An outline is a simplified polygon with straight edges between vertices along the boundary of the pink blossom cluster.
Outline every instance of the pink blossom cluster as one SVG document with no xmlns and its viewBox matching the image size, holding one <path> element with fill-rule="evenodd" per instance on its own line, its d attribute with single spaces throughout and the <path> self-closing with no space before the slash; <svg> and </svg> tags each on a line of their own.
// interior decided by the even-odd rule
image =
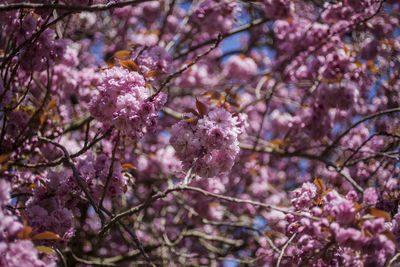
<svg viewBox="0 0 400 267">
<path fill-rule="evenodd" d="M 231 0 L 224 0 L 220 1 L 214 0 L 205 0 L 200 3 L 198 7 L 194 10 L 193 15 L 193 20 L 201 27 L 205 29 L 210 33 L 224 33 L 230 30 L 233 26 L 235 22 L 235 13 L 239 10 L 238 6 L 236 2 Z"/>
<path fill-rule="evenodd" d="M 274 30 L 276 35 L 277 41 L 277 45 L 281 51 L 291 54 L 293 53 L 301 47 L 307 48 L 311 48 L 319 42 L 323 41 L 328 35 L 329 31 L 329 26 L 327 25 L 316 22 L 317 23 L 312 23 L 307 19 L 299 17 L 295 17 L 291 20 L 277 20 L 274 25 Z"/>
<path fill-rule="evenodd" d="M 322 103 L 328 107 L 336 107 L 340 109 L 350 109 L 356 102 L 357 104 L 360 94 L 360 92 L 355 83 L 348 81 L 344 82 L 332 84 L 326 83 L 322 84 L 318 89 L 318 102 Z"/>
<path fill-rule="evenodd" d="M 16 237 L 16 234 L 23 228 L 22 224 L 18 221 L 17 217 L 12 215 L 7 209 L 6 207 L 10 204 L 11 198 L 10 199 L 11 189 L 10 184 L 4 180 L 0 180 L 0 218 L 1 216 L 0 225 L 0 242 L 4 242 L 7 240 L 11 240 Z M 1 243 L 0 247 L 6 245 Z"/>
<path fill-rule="evenodd" d="M 199 63 L 193 66 L 187 71 L 176 79 L 176 84 L 185 88 L 211 88 L 217 84 L 218 84 L 218 78 L 214 76 L 214 69 L 211 62 L 200 61 Z"/>
<path fill-rule="evenodd" d="M 17 45 L 21 45 L 25 41 L 26 41 L 34 34 L 37 29 L 39 22 L 37 18 L 32 14 L 27 14 L 21 18 L 21 13 L 16 11 L 9 11 L 11 12 L 1 13 L 0 16 L 0 21 L 4 26 L 4 34 L 13 37 Z"/>
<path fill-rule="evenodd" d="M 19 58 L 22 68 L 26 71 L 43 71 L 47 66 L 56 64 L 61 60 L 66 47 L 67 41 L 63 39 L 56 38 L 56 34 L 54 30 L 50 28 L 45 29 L 41 34 L 34 38 L 45 21 L 40 15 L 32 12 L 25 13 L 18 11 L 10 11 L 0 13 L 0 22 L 4 27 L 0 36 L 3 43 L 6 38 L 10 38 L 8 43 L 22 48 L 19 54 Z"/>
<path fill-rule="evenodd" d="M 46 29 L 40 36 L 39 40 L 32 45 L 26 49 L 22 55 L 21 66 L 24 70 L 31 71 L 41 71 L 45 69 L 48 65 L 52 65 L 57 63 L 61 61 L 66 48 L 66 41 L 62 39 L 55 39 L 55 32 L 50 29 Z"/>
<path fill-rule="evenodd" d="M 54 67 L 54 73 L 52 77 L 52 83 L 57 91 L 58 97 L 54 99 L 61 105 L 62 117 L 66 119 L 88 111 L 90 102 L 96 95 L 96 91 L 92 89 L 98 86 L 101 82 L 102 77 L 100 71 L 96 71 L 92 66 L 91 57 L 87 57 L 83 54 L 80 55 L 79 51 L 82 47 L 76 43 L 72 43 L 67 46 L 66 51 L 61 62 Z M 46 73 L 42 71 L 40 78 L 42 81 L 46 81 Z M 75 104 L 79 101 L 79 105 Z"/>
<path fill-rule="evenodd" d="M 398 225 L 397 214 L 392 221 L 388 222 L 390 215 L 384 211 L 378 210 L 375 206 L 380 198 L 375 188 L 369 188 L 364 191 L 362 203 L 357 201 L 358 197 L 356 191 L 351 191 L 345 196 L 341 195 L 334 189 L 319 188 L 311 183 L 305 183 L 293 192 L 291 201 L 295 211 L 302 212 L 303 216 L 290 214 L 285 215 L 286 234 L 288 238 L 296 233 L 292 243 L 287 249 L 288 259 L 282 259 L 282 264 L 302 264 L 307 263 L 311 265 L 330 266 L 339 264 L 343 266 L 352 266 L 362 264 L 369 266 L 383 266 L 385 262 L 394 256 L 397 244 L 388 232 Z M 323 249 L 327 251 L 320 257 L 309 257 L 316 251 Z M 276 258 L 267 257 L 264 262 L 272 263 Z M 258 253 L 262 255 L 269 249 L 260 249 Z"/>
<path fill-rule="evenodd" d="M 159 111 L 166 101 L 166 95 L 163 93 L 158 94 L 153 100 L 149 100 L 150 94 L 149 89 L 146 87 L 144 77 L 135 71 L 130 71 L 122 67 L 116 66 L 106 70 L 102 73 L 102 83 L 97 87 L 99 94 L 90 102 L 90 111 L 93 117 L 104 123 L 110 123 L 133 139 L 140 139 L 147 132 L 155 130 Z"/>
<path fill-rule="evenodd" d="M 267 18 L 282 19 L 289 17 L 291 13 L 291 9 L 293 8 L 289 0 L 260 0 L 263 9 Z"/>
<path fill-rule="evenodd" d="M 179 159 L 182 160 L 183 167 L 186 171 L 192 168 L 195 173 L 202 177 L 213 177 L 230 171 L 240 150 L 238 144 L 238 135 L 243 132 L 243 126 L 246 122 L 245 116 L 234 116 L 223 108 L 215 108 L 202 118 L 201 117 L 195 125 L 183 120 L 172 126 L 170 142 L 174 148 Z"/>
<path fill-rule="evenodd" d="M 239 56 L 235 55 L 230 57 L 224 70 L 225 74 L 229 80 L 230 79 L 241 81 L 246 81 L 252 76 L 257 74 L 257 69 L 258 69 L 257 65 L 254 60 L 250 57 L 246 57 L 243 55 Z"/>
<path fill-rule="evenodd" d="M 379 1 L 371 0 L 358 1 L 352 0 L 348 0 L 336 3 L 332 5 L 327 5 L 327 9 L 322 13 L 322 18 L 328 22 L 332 23 L 336 23 L 339 21 L 345 21 L 357 19 L 363 16 L 367 16 L 368 14 L 372 14 L 374 11 L 374 7 L 376 8 Z"/>
<path fill-rule="evenodd" d="M 10 203 L 10 197 L 11 191 L 10 184 L 4 180 L 0 180 L 0 265 L 6 267 L 33 266 L 38 267 L 55 266 L 54 260 L 48 257 L 41 257 L 35 247 L 32 241 L 18 238 L 18 233 L 24 228 L 17 216 L 12 215 L 10 211 L 6 208 Z"/>
<path fill-rule="evenodd" d="M 29 225 L 41 232 L 50 231 L 57 234 L 68 241 L 74 234 L 75 229 L 73 220 L 75 216 L 80 216 L 81 213 L 77 205 L 80 201 L 78 196 L 84 194 L 78 185 L 72 171 L 50 172 L 42 183 L 38 183 L 33 193 L 33 198 L 29 199 L 26 205 L 28 206 L 27 216 Z M 113 165 L 113 172 L 109 173 L 111 161 L 105 154 L 100 154 L 94 159 L 93 155 L 89 153 L 79 158 L 76 165 L 79 176 L 82 181 L 95 201 L 99 201 L 103 196 L 107 198 L 116 198 L 124 192 L 126 184 L 126 178 L 122 173 L 122 168 L 120 163 L 116 161 Z M 104 187 L 107 183 L 107 191 L 104 193 Z"/>
<path fill-rule="evenodd" d="M 9 114 L 10 121 L 7 126 L 7 128 L 5 132 L 5 138 L 2 145 L 5 148 L 10 148 L 17 137 L 23 132 L 24 128 L 29 120 L 29 116 L 27 113 L 20 111 L 14 111 Z"/>
<path fill-rule="evenodd" d="M 400 261 L 400 164 L 400 74 L 399 0 L 292 1 L 288 0 L 178 0 L 143 1 L 109 0 L 2 0 L 0 4 L 0 266 L 130 266 L 215 266 L 232 265 L 233 260 L 244 266 L 398 266 Z M 57 238 L 35 239 L 35 234 L 46 233 Z"/>
<path fill-rule="evenodd" d="M 74 217 L 82 215 L 77 204 L 82 201 L 77 197 L 84 194 L 77 183 L 73 172 L 69 170 L 60 172 L 50 172 L 46 178 L 41 178 L 42 182 L 38 183 L 33 193 L 33 197 L 28 200 L 26 204 L 28 208 L 27 215 L 29 225 L 41 232 L 50 231 L 57 234 L 68 241 L 74 234 L 75 229 L 74 224 Z M 113 164 L 112 172 L 110 172 L 111 159 L 104 154 L 100 154 L 95 159 L 91 153 L 87 153 L 79 158 L 76 165 L 79 177 L 82 181 L 95 201 L 99 201 L 103 196 L 107 199 L 114 199 L 121 195 L 126 189 L 126 178 L 122 173 L 122 168 L 120 163 L 116 160 Z M 107 183 L 107 192 L 104 188 Z"/>
<path fill-rule="evenodd" d="M 160 74 L 170 73 L 171 68 L 172 58 L 170 54 L 162 47 L 158 46 L 154 46 L 145 50 L 137 57 L 136 61 L 139 67 L 139 71 L 144 75 L 148 74 L 150 70 L 151 71 L 156 71 Z"/>
<path fill-rule="evenodd" d="M 79 202 L 71 195 L 71 189 L 67 183 L 65 173 L 49 173 L 45 185 L 38 184 L 34 192 L 34 197 L 27 202 L 27 206 L 29 207 L 27 214 L 29 226 L 36 229 L 40 232 L 50 231 L 57 234 L 63 238 L 68 239 L 72 237 L 74 233 L 73 215 L 72 210 L 77 209 L 75 205 Z"/>
<path fill-rule="evenodd" d="M 116 198 L 122 194 L 127 182 L 127 178 L 122 173 L 122 167 L 120 162 L 116 161 L 113 164 L 112 172 L 110 173 L 111 158 L 104 154 L 99 154 L 95 159 L 91 152 L 80 157 L 77 164 L 77 169 L 82 180 L 89 190 L 95 200 L 99 201 L 102 197 L 104 193 L 106 197 L 112 198 Z M 70 176 L 68 179 L 68 184 L 76 190 L 81 191 L 75 181 L 74 177 Z M 104 188 L 108 181 L 107 191 L 104 192 Z"/>
</svg>

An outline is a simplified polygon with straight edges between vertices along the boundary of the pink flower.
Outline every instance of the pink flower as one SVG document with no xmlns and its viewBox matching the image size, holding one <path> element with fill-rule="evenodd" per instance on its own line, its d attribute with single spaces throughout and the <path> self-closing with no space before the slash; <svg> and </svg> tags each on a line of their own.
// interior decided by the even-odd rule
<svg viewBox="0 0 400 267">
<path fill-rule="evenodd" d="M 378 199 L 378 195 L 376 191 L 376 189 L 371 187 L 372 188 L 368 188 L 364 191 L 363 198 L 364 203 L 368 205 L 373 205 L 377 203 Z"/>
<path fill-rule="evenodd" d="M 293 206 L 297 209 L 305 209 L 309 208 L 312 203 L 313 200 L 316 195 L 317 187 L 312 183 L 307 182 L 303 184 L 301 188 L 294 191 L 293 194 L 292 202 Z"/>
<path fill-rule="evenodd" d="M 245 124 L 242 120 L 247 119 L 244 117 L 234 117 L 223 108 L 217 108 L 210 111 L 194 125 L 190 124 L 185 121 L 181 121 L 174 125 L 171 130 L 171 135 L 170 142 L 176 151 L 177 156 L 183 161 L 184 170 L 189 170 L 195 160 L 193 171 L 200 176 L 205 177 L 212 177 L 229 171 L 232 167 L 239 152 L 238 142 L 237 138 L 242 131 Z"/>
<path fill-rule="evenodd" d="M 98 88 L 99 95 L 92 100 L 90 104 L 90 110 L 93 117 L 103 122 L 111 122 L 115 127 L 134 139 L 140 139 L 146 133 L 155 129 L 159 110 L 166 103 L 166 95 L 161 92 L 152 101 L 148 100 L 150 96 L 148 88 L 145 85 L 144 77 L 140 74 L 136 72 L 128 70 L 122 67 L 114 67 L 104 71 L 102 75 L 102 80 Z"/>
<path fill-rule="evenodd" d="M 236 56 L 231 56 L 228 60 L 225 70 L 225 74 L 229 80 L 230 79 L 245 81 L 249 79 L 252 76 L 256 75 L 258 67 L 252 58 L 235 55 Z"/>
</svg>

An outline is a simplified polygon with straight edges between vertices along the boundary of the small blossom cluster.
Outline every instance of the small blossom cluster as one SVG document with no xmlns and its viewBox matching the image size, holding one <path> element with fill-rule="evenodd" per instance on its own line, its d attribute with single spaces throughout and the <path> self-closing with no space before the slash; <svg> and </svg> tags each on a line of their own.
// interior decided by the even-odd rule
<svg viewBox="0 0 400 267">
<path fill-rule="evenodd" d="M 0 180 L 0 216 L 1 220 L 0 221 L 0 242 L 6 239 L 11 239 L 16 236 L 16 235 L 22 228 L 22 224 L 17 220 L 16 216 L 13 216 L 10 212 L 6 210 L 6 206 L 10 204 L 10 198 L 11 188 L 9 183 L 4 180 Z M 0 249 L 1 251 L 1 244 Z"/>
<path fill-rule="evenodd" d="M 214 75 L 215 71 L 211 62 L 204 61 L 200 61 L 185 72 L 180 76 L 177 77 L 176 81 L 175 81 L 177 85 L 182 87 L 191 89 L 196 88 L 211 88 L 218 84 L 218 78 Z"/>
<path fill-rule="evenodd" d="M 115 127 L 134 139 L 141 139 L 145 133 L 155 130 L 159 110 L 166 103 L 166 95 L 160 92 L 153 100 L 149 100 L 150 95 L 148 87 L 146 87 L 144 77 L 137 72 L 128 70 L 120 66 L 116 66 L 106 70 L 102 73 L 102 81 L 98 87 L 98 96 L 93 99 L 90 104 L 90 111 L 93 117 L 102 122 L 107 123 L 111 122 Z"/>
<path fill-rule="evenodd" d="M 55 39 L 56 35 L 53 29 L 46 29 L 39 37 L 37 41 L 32 45 L 27 47 L 21 55 L 21 67 L 26 71 L 42 71 L 46 69 L 48 65 L 53 65 L 60 62 L 66 49 L 67 43 L 64 39 Z"/>
<path fill-rule="evenodd" d="M 27 214 L 29 225 L 40 232 L 49 231 L 57 234 L 63 238 L 68 239 L 72 237 L 75 230 L 73 220 L 74 216 L 80 216 L 80 211 L 77 206 L 80 200 L 77 196 L 82 195 L 81 189 L 76 182 L 76 178 L 70 170 L 65 170 L 61 172 L 50 172 L 46 178 L 41 178 L 42 182 L 37 184 L 34 192 L 34 196 L 27 202 Z M 112 168 L 112 173 L 110 173 L 111 160 L 104 154 L 100 154 L 95 159 L 90 152 L 80 157 L 75 165 L 79 176 L 85 186 L 95 201 L 99 202 L 103 195 L 109 198 L 114 198 L 122 194 L 126 185 L 126 179 L 122 174 L 122 165 L 117 161 L 115 161 Z M 104 188 L 107 183 L 107 192 L 104 192 Z"/>
<path fill-rule="evenodd" d="M 226 172 L 230 171 L 240 150 L 238 144 L 238 135 L 243 132 L 243 128 L 247 119 L 243 116 L 234 116 L 223 108 L 215 108 L 202 118 L 198 120 L 195 125 L 183 120 L 172 126 L 170 142 L 176 152 L 177 156 L 183 163 L 183 168 L 187 171 L 192 167 L 194 172 L 202 177 L 213 177 Z"/>
<path fill-rule="evenodd" d="M 21 46 L 22 48 L 19 54 L 19 59 L 21 67 L 24 71 L 43 71 L 47 66 L 51 66 L 60 61 L 64 53 L 66 46 L 66 40 L 62 39 L 57 39 L 55 31 L 49 27 L 45 30 L 32 42 L 32 37 L 38 32 L 41 25 L 44 21 L 40 15 L 32 12 L 25 13 L 18 11 L 10 11 L 0 14 L 0 20 L 2 32 L 0 35 L 3 43 L 5 40 L 9 40 L 9 44 L 13 44 L 18 47 Z"/>
<path fill-rule="evenodd" d="M 329 113 L 329 109 L 326 105 L 319 103 L 315 103 L 310 107 L 300 109 L 298 113 L 299 118 L 295 118 L 294 120 L 300 122 L 301 126 L 307 134 L 311 137 L 315 139 L 319 139 L 327 135 L 332 127 L 333 123 Z"/>
<path fill-rule="evenodd" d="M 398 220 L 395 215 L 391 223 L 390 214 L 376 208 L 379 196 L 375 188 L 369 188 L 364 191 L 361 203 L 357 202 L 358 194 L 352 190 L 345 196 L 341 195 L 334 189 L 325 189 L 322 182 L 314 184 L 307 182 L 292 193 L 291 201 L 295 211 L 303 215 L 286 214 L 284 218 L 287 238 L 296 235 L 287 248 L 286 253 L 289 257 L 282 260 L 282 264 L 302 264 L 324 266 L 340 265 L 345 266 L 382 266 L 395 255 L 396 245 L 392 234 L 396 235 Z M 314 253 L 323 249 L 327 252 L 318 257 L 313 257 Z M 278 256 L 276 255 L 264 261 L 271 263 L 275 262 Z M 258 253 L 266 253 L 265 249 L 261 249 Z M 275 245 L 280 246 L 281 242 L 277 240 Z"/>
<path fill-rule="evenodd" d="M 277 20 L 274 25 L 274 30 L 276 35 L 277 41 L 277 45 L 282 52 L 292 54 L 297 51 L 299 51 L 303 48 L 309 48 L 314 46 L 318 43 L 325 39 L 328 35 L 329 31 L 329 26 L 324 24 L 318 23 L 312 23 L 308 20 L 303 18 L 296 17 L 291 20 Z"/>
<path fill-rule="evenodd" d="M 54 67 L 54 73 L 52 77 L 52 84 L 59 97 L 57 103 L 60 107 L 61 115 L 64 119 L 69 119 L 75 115 L 87 112 L 90 101 L 96 95 L 93 89 L 101 83 L 101 73 L 95 70 L 90 63 L 91 58 L 86 58 L 79 54 L 79 50 L 83 47 L 76 43 L 71 43 L 67 48 L 62 61 Z M 40 77 L 41 81 L 46 82 L 47 76 L 46 72 L 42 72 Z M 78 101 L 80 105 L 76 105 Z"/>
<path fill-rule="evenodd" d="M 242 81 L 246 81 L 251 77 L 256 74 L 257 74 L 257 69 L 258 69 L 257 65 L 253 59 L 249 57 L 243 56 L 245 55 L 237 56 L 239 55 L 234 55 L 229 58 L 227 63 L 226 68 L 224 68 L 225 75 L 230 79 Z"/>
<path fill-rule="evenodd" d="M 139 68 L 139 72 L 145 75 L 149 73 L 149 71 L 156 71 L 160 74 L 162 74 L 170 72 L 172 61 L 172 56 L 162 47 L 158 46 L 154 46 L 144 51 L 137 57 L 136 61 Z"/>
<path fill-rule="evenodd" d="M 24 128 L 28 122 L 29 120 L 29 116 L 30 115 L 25 112 L 19 111 L 12 111 L 9 115 L 9 120 L 7 124 L 5 138 L 2 143 L 2 147 L 5 148 L 11 148 L 13 144 L 19 135 L 23 132 Z"/>
<path fill-rule="evenodd" d="M 265 14 L 267 18 L 282 19 L 289 17 L 291 13 L 292 6 L 290 1 L 288 0 L 261 0 L 263 9 Z"/>
<path fill-rule="evenodd" d="M 72 237 L 74 233 L 73 213 L 70 209 L 76 208 L 77 200 L 72 197 L 70 193 L 71 188 L 69 186 L 66 182 L 66 178 L 65 173 L 49 173 L 44 184 L 38 183 L 35 189 L 33 198 L 30 199 L 27 203 L 27 214 L 29 225 L 40 232 L 50 231 L 57 234 L 63 238 L 68 239 Z"/>
<path fill-rule="evenodd" d="M 23 229 L 23 225 L 19 222 L 17 217 L 11 214 L 5 207 L 10 204 L 10 195 L 11 191 L 10 184 L 4 180 L 0 180 L 0 265 L 6 267 L 34 266 L 36 267 L 55 266 L 55 262 L 48 258 L 40 258 L 39 254 L 31 240 L 26 240 L 18 239 L 17 234 Z"/>
<path fill-rule="evenodd" d="M 354 104 L 358 102 L 359 97 L 360 93 L 355 83 L 348 81 L 347 82 L 337 83 L 332 84 L 324 83 L 318 88 L 318 101 L 328 107 L 334 107 L 345 110 L 350 108 Z"/>
<path fill-rule="evenodd" d="M 197 23 L 209 33 L 224 33 L 228 31 L 233 27 L 235 20 L 235 14 L 239 9 L 235 1 L 229 0 L 224 0 L 220 1 L 214 0 L 205 0 L 196 8 L 193 14 L 193 20 Z"/>
<path fill-rule="evenodd" d="M 373 5 L 378 3 L 378 1 L 372 0 L 365 0 L 361 1 L 351 0 L 346 0 L 344 1 L 335 3 L 335 4 L 326 5 L 326 10 L 322 14 L 322 18 L 326 21 L 332 23 L 337 23 L 341 21 L 349 21 L 353 20 L 358 19 L 363 16 L 367 16 L 368 14 L 372 14 L 375 10 Z"/>
<path fill-rule="evenodd" d="M 0 15 L 0 21 L 2 29 L 2 37 L 9 38 L 18 46 L 29 39 L 36 31 L 41 21 L 41 17 L 39 15 L 32 12 L 27 13 L 23 13 L 18 11 L 9 11 L 7 12 L 2 12 Z"/>
<path fill-rule="evenodd" d="M 126 185 L 126 177 L 122 173 L 122 168 L 121 164 L 117 161 L 115 161 L 112 168 L 113 172 L 110 174 L 111 161 L 107 155 L 103 154 L 99 154 L 95 159 L 91 153 L 83 155 L 79 159 L 77 165 L 77 169 L 79 173 L 81 178 L 88 189 L 92 196 L 96 201 L 100 200 L 103 194 L 104 189 L 108 179 L 107 191 L 105 196 L 112 198 L 118 197 L 124 192 L 124 188 Z M 77 191 L 81 191 L 76 184 L 74 177 L 69 177 L 69 182 Z"/>
</svg>

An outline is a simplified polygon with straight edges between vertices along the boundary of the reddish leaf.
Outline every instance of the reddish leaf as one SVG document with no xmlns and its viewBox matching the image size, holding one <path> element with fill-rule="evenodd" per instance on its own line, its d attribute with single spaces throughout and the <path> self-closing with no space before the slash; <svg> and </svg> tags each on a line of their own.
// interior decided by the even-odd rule
<svg viewBox="0 0 400 267">
<path fill-rule="evenodd" d="M 229 103 L 230 105 L 235 107 L 238 108 L 240 107 L 240 104 L 239 104 L 235 101 L 230 100 Z"/>
<path fill-rule="evenodd" d="M 146 78 L 158 76 L 162 74 L 163 73 L 158 72 L 160 71 L 154 70 L 150 70 L 145 76 Z"/>
<path fill-rule="evenodd" d="M 46 114 L 42 114 L 39 119 L 40 123 L 40 125 L 44 125 L 43 124 L 45 121 L 47 117 L 47 115 Z"/>
<path fill-rule="evenodd" d="M 105 68 L 101 68 L 102 71 L 108 69 L 109 69 L 115 66 L 116 64 L 111 60 L 106 62 L 107 67 Z"/>
<path fill-rule="evenodd" d="M 374 208 L 370 208 L 369 211 L 370 214 L 375 217 L 383 218 L 387 221 L 391 221 L 391 216 L 388 212 Z"/>
<path fill-rule="evenodd" d="M 212 91 L 211 98 L 211 99 L 220 100 L 224 99 L 223 98 L 222 94 L 218 92 L 214 91 L 213 93 Z"/>
<path fill-rule="evenodd" d="M 18 238 L 21 239 L 25 239 L 29 238 L 30 233 L 32 232 L 32 228 L 28 226 L 25 226 L 17 235 Z"/>
<path fill-rule="evenodd" d="M 187 118 L 189 119 L 185 119 L 188 123 L 195 124 L 197 123 L 198 118 Z"/>
<path fill-rule="evenodd" d="M 324 190 L 321 194 L 321 197 L 323 197 L 328 193 L 334 189 L 331 188 L 329 189 Z"/>
<path fill-rule="evenodd" d="M 363 235 L 363 236 L 368 237 L 373 237 L 373 235 L 370 231 L 366 230 L 363 228 L 361 231 Z"/>
<path fill-rule="evenodd" d="M 356 62 L 353 63 L 359 68 L 362 69 L 363 67 L 363 63 L 361 62 L 356 61 Z"/>
<path fill-rule="evenodd" d="M 229 101 L 227 102 L 233 106 L 238 107 L 240 107 L 240 105 L 239 101 L 238 101 L 234 98 L 229 97 L 227 101 Z"/>
<path fill-rule="evenodd" d="M 145 86 L 151 91 L 152 90 L 152 86 L 148 83 L 146 81 Z"/>
<path fill-rule="evenodd" d="M 0 164 L 1 164 L 7 161 L 9 157 L 11 154 L 2 154 L 4 155 L 0 155 Z"/>
<path fill-rule="evenodd" d="M 209 203 L 210 208 L 211 207 L 218 208 L 220 204 L 215 202 L 210 202 L 212 203 Z"/>
<path fill-rule="evenodd" d="M 230 87 L 225 89 L 225 93 L 228 94 L 230 94 L 230 91 L 234 88 L 232 86 Z"/>
<path fill-rule="evenodd" d="M 232 97 L 238 101 L 239 101 L 240 103 L 241 99 L 238 95 L 239 94 L 233 94 Z"/>
<path fill-rule="evenodd" d="M 281 139 L 275 139 L 271 141 L 270 140 L 270 144 L 275 147 L 280 148 L 278 147 L 283 147 L 284 145 L 284 141 Z"/>
<path fill-rule="evenodd" d="M 134 48 L 138 46 L 139 46 L 139 45 L 132 43 L 128 43 L 128 46 L 132 47 L 133 48 Z"/>
<path fill-rule="evenodd" d="M 317 187 L 319 192 L 322 192 L 324 189 L 324 185 L 322 179 L 315 178 L 314 181 L 314 183 Z"/>
<path fill-rule="evenodd" d="M 213 95 L 214 91 L 208 91 L 210 92 L 206 92 L 201 95 L 205 96 L 209 96 Z"/>
<path fill-rule="evenodd" d="M 196 100 L 196 105 L 198 112 L 199 110 L 200 117 L 205 117 L 203 116 L 207 114 L 207 108 L 206 104 L 205 104 L 197 99 Z"/>
<path fill-rule="evenodd" d="M 38 234 L 37 234 L 32 237 L 32 240 L 65 240 L 56 234 L 52 232 L 43 232 Z"/>
<path fill-rule="evenodd" d="M 363 208 L 363 205 L 361 205 L 356 202 L 354 202 L 353 205 L 355 209 L 355 211 L 356 213 Z"/>
<path fill-rule="evenodd" d="M 56 100 L 54 99 L 50 101 L 47 106 L 47 110 L 49 110 L 55 106 L 56 104 Z"/>
<path fill-rule="evenodd" d="M 189 112 L 198 117 L 200 117 L 199 113 L 195 110 L 191 108 L 187 108 L 186 107 L 185 112 Z"/>
<path fill-rule="evenodd" d="M 138 67 L 136 63 L 134 61 L 130 60 L 120 60 L 118 61 L 121 66 L 131 71 L 138 71 Z"/>
<path fill-rule="evenodd" d="M 133 51 L 127 50 L 122 50 L 118 51 L 114 53 L 114 57 L 119 58 L 125 58 L 133 53 L 131 52 Z"/>
<path fill-rule="evenodd" d="M 253 153 L 253 154 L 247 157 L 247 161 L 257 160 L 256 159 L 258 158 L 259 154 L 257 153 Z"/>
<path fill-rule="evenodd" d="M 123 170 L 125 171 L 131 169 L 136 169 L 136 167 L 129 163 L 126 163 L 121 165 Z"/>
<path fill-rule="evenodd" d="M 347 47 L 346 46 L 345 44 L 343 47 L 344 52 L 345 52 L 347 55 L 349 51 Z"/>
</svg>

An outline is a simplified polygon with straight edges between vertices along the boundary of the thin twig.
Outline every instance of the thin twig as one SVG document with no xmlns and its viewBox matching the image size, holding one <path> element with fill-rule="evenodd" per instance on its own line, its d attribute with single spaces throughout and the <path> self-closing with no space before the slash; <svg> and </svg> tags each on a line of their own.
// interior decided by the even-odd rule
<svg viewBox="0 0 400 267">
<path fill-rule="evenodd" d="M 279 267 L 282 259 L 284 255 L 286 249 L 296 236 L 297 234 L 297 232 L 293 234 L 290 239 L 286 242 L 282 248 L 281 252 L 279 256 L 278 261 L 276 265 L 276 267 Z"/>
<path fill-rule="evenodd" d="M 211 39 L 199 44 L 184 51 L 175 57 L 174 60 L 177 59 L 181 58 L 198 49 L 204 46 L 214 43 L 220 38 L 224 39 L 235 34 L 246 31 L 252 28 L 260 25 L 269 21 L 269 19 L 260 19 L 239 27 L 225 34 L 224 34 L 220 37 L 215 38 Z"/>
<path fill-rule="evenodd" d="M 166 191 L 159 192 L 151 197 L 146 201 L 132 208 L 120 213 L 116 215 L 111 219 L 107 225 L 106 225 L 100 230 L 99 235 L 104 235 L 104 233 L 110 229 L 112 225 L 120 220 L 125 217 L 130 216 L 144 209 L 157 200 L 166 197 L 169 193 L 177 191 L 194 191 L 202 194 L 206 196 L 212 197 L 223 200 L 236 203 L 242 203 L 249 204 L 266 208 L 278 211 L 285 213 L 308 218 L 314 220 L 319 220 L 319 218 L 312 216 L 312 215 L 284 209 L 273 205 L 255 201 L 250 200 L 231 197 L 214 193 L 195 187 L 180 184 L 174 187 L 171 187 L 165 190 Z"/>
<path fill-rule="evenodd" d="M 106 184 L 105 182 L 104 188 L 99 205 L 101 207 L 103 206 L 103 202 L 106 195 L 111 178 L 113 174 L 114 168 L 115 157 L 116 151 L 118 147 L 120 139 L 120 132 L 119 130 L 116 139 L 116 140 L 113 151 L 112 152 L 111 164 L 110 165 L 108 174 L 106 180 Z"/>
<path fill-rule="evenodd" d="M 219 45 L 223 37 L 219 34 L 215 41 L 213 46 L 211 46 L 208 50 L 201 54 L 196 56 L 192 61 L 192 62 L 188 64 L 176 72 L 170 74 L 160 86 L 160 87 L 148 100 L 150 101 L 154 99 L 164 88 L 172 79 L 181 74 L 197 63 L 201 58 L 207 55 Z"/>
<path fill-rule="evenodd" d="M 86 197 L 89 201 L 98 215 L 101 220 L 103 225 L 105 223 L 105 219 L 104 215 L 96 203 L 88 190 L 85 186 L 74 163 L 71 158 L 66 148 L 60 144 L 51 140 L 47 138 L 41 137 L 39 135 L 38 139 L 45 142 L 50 143 L 58 147 L 63 151 L 65 160 L 73 171 L 73 176 L 75 179 L 78 185 L 83 191 L 84 192 Z"/>
<path fill-rule="evenodd" d="M 348 134 L 351 130 L 359 125 L 364 122 L 377 117 L 389 114 L 394 113 L 400 112 L 400 108 L 392 108 L 394 109 L 390 109 L 382 111 L 377 112 L 373 114 L 367 116 L 363 118 L 349 127 L 341 134 L 322 152 L 321 157 L 326 157 L 331 151 L 339 142 L 344 136 Z"/>
</svg>

